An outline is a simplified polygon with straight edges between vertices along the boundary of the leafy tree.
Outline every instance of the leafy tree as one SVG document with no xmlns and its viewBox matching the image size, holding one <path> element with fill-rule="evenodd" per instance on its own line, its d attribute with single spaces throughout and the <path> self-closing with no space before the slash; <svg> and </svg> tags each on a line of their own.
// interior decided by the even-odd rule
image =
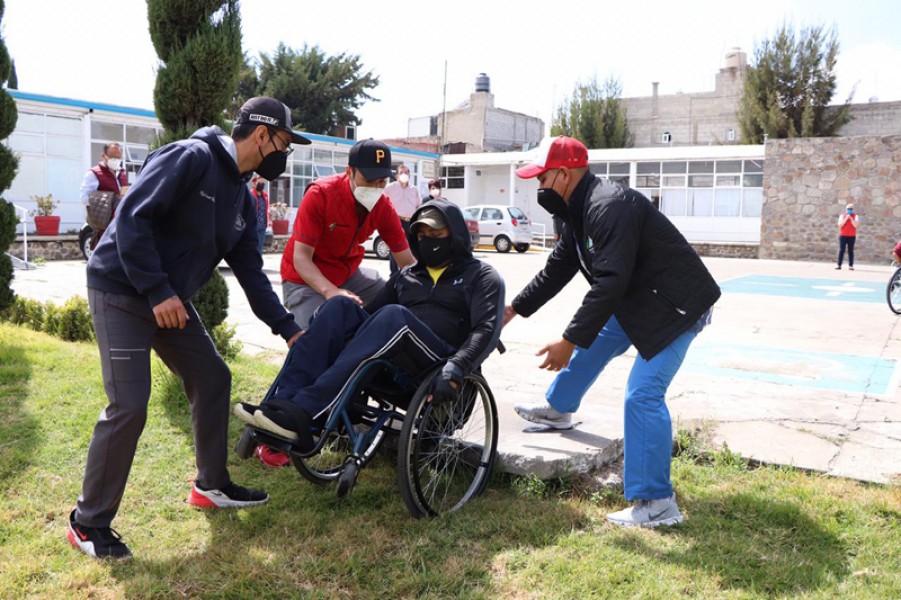
<svg viewBox="0 0 901 600">
<path fill-rule="evenodd" d="M 157 115 L 165 130 L 162 143 L 186 138 L 201 126 L 214 125 L 225 126 L 224 113 L 229 104 L 235 89 L 242 58 L 239 5 L 238 0 L 147 0 L 149 28 L 153 44 L 161 62 L 154 91 L 154 103 Z"/>
<path fill-rule="evenodd" d="M 565 135 L 581 140 L 588 148 L 619 148 L 631 146 L 634 140 L 629 130 L 625 110 L 620 102 L 622 87 L 619 81 L 609 77 L 602 86 L 594 77 L 586 84 L 576 83 L 571 99 L 559 107 L 551 128 L 551 136 Z"/>
<path fill-rule="evenodd" d="M 7 89 L 18 90 L 18 81 L 17 74 L 15 66 L 15 62 L 16 61 L 12 60 L 9 78 L 7 82 Z"/>
<path fill-rule="evenodd" d="M 764 134 L 776 138 L 833 136 L 849 119 L 849 105 L 853 96 L 853 91 L 841 107 L 829 107 L 836 90 L 836 77 L 834 71 L 838 56 L 839 44 L 834 30 L 827 30 L 822 26 L 804 27 L 797 35 L 791 24 L 785 22 L 772 39 L 764 40 L 755 50 L 754 63 L 747 70 L 738 116 L 743 142 L 751 144 L 763 143 Z"/>
<path fill-rule="evenodd" d="M 14 208 L 10 203 L 0 197 L 0 310 L 7 308 L 15 301 L 15 295 L 11 288 L 13 274 L 12 264 L 6 253 L 14 239 L 17 220 Z M 4 140 L 12 134 L 15 128 L 18 116 L 15 101 L 5 90 L 0 89 L 0 140 Z M 0 144 L 0 193 L 9 188 L 18 171 L 18 157 L 4 144 Z M 12 65 L 4 40 L 0 36 L 0 88 L 9 77 Z M 0 0 L 0 25 L 2 22 L 5 6 L 4 0 Z"/>
<path fill-rule="evenodd" d="M 239 88 L 235 98 L 236 103 L 240 94 L 250 97 L 254 95 L 266 95 L 279 99 L 292 110 L 292 120 L 297 128 L 313 133 L 332 134 L 338 125 L 361 123 L 355 112 L 366 100 L 379 101 L 366 92 L 378 86 L 379 78 L 371 71 L 363 72 L 363 66 L 358 55 L 341 54 L 329 57 L 317 46 L 310 47 L 306 45 L 299 51 L 287 47 L 281 42 L 272 55 L 261 53 L 258 61 L 245 60 L 245 69 L 254 68 L 257 87 L 253 87 L 254 79 L 248 70 L 242 71 L 241 84 L 246 87 Z"/>
</svg>

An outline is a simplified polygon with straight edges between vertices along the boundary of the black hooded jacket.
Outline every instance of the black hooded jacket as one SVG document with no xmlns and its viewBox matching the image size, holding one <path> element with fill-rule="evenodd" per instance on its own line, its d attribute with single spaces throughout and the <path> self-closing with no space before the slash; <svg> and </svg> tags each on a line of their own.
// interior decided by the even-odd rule
<svg viewBox="0 0 901 600">
<path fill-rule="evenodd" d="M 458 367 L 461 375 L 469 374 L 478 367 L 497 346 L 503 322 L 504 298 L 504 282 L 493 267 L 473 257 L 471 239 L 461 211 L 458 207 L 444 200 L 432 200 L 422 205 L 412 216 L 411 223 L 415 222 L 421 212 L 430 206 L 442 212 L 451 231 L 452 243 L 452 260 L 435 283 L 420 257 L 418 240 L 414 232 L 408 233 L 411 251 L 419 262 L 392 274 L 382 292 L 365 309 L 371 313 L 388 304 L 399 304 L 407 308 L 438 336 L 458 350 L 448 361 Z"/>
<path fill-rule="evenodd" d="M 695 324 L 720 296 L 720 289 L 694 250 L 673 224 L 640 193 L 586 172 L 572 193 L 559 240 L 545 266 L 511 303 L 517 314 L 529 317 L 562 289 L 581 270 L 591 287 L 563 335 L 565 339 L 583 348 L 589 347 L 613 314 L 643 358 L 649 360 Z"/>
</svg>

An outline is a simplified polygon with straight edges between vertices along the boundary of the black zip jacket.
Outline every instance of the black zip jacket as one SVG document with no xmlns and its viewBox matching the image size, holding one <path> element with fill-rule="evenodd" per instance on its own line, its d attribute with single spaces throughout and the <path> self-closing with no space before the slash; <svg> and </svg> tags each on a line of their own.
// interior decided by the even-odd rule
<svg viewBox="0 0 901 600">
<path fill-rule="evenodd" d="M 422 205 L 411 218 L 411 224 L 425 208 L 434 207 L 442 211 L 449 226 L 453 240 L 451 263 L 435 283 L 420 258 L 418 241 L 412 231 L 408 236 L 412 252 L 419 262 L 392 274 L 382 291 L 365 309 L 371 313 L 388 304 L 399 304 L 407 308 L 422 321 L 438 336 L 458 350 L 448 361 L 459 369 L 458 374 L 462 376 L 470 373 L 477 368 L 497 346 L 502 326 L 504 305 L 504 282 L 493 267 L 473 257 L 471 239 L 460 209 L 447 201 L 433 200 Z"/>
<path fill-rule="evenodd" d="M 589 347 L 611 316 L 615 316 L 643 358 L 649 360 L 695 324 L 720 296 L 719 287 L 694 250 L 669 220 L 638 192 L 597 177 L 589 172 L 580 180 L 571 197 L 560 237 L 545 266 L 513 301 L 512 306 L 517 313 L 527 318 L 558 293 L 580 270 L 591 286 L 563 335 L 565 339 L 583 348 Z"/>
</svg>

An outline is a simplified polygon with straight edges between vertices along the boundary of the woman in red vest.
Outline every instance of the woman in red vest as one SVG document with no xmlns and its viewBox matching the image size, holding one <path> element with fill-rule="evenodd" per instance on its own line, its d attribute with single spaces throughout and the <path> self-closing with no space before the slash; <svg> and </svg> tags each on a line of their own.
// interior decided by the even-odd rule
<svg viewBox="0 0 901 600">
<path fill-rule="evenodd" d="M 858 226 L 858 217 L 854 210 L 853 204 L 847 204 L 845 213 L 841 214 L 838 219 L 838 224 L 840 236 L 839 241 L 840 247 L 837 260 L 838 264 L 835 270 L 841 270 L 846 246 L 848 251 L 849 270 L 854 270 L 854 248 Z"/>
</svg>

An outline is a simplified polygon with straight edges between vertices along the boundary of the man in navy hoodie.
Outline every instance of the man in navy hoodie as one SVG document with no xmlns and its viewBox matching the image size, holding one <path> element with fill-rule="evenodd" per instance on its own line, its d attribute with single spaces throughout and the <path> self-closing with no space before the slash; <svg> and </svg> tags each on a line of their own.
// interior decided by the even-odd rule
<svg viewBox="0 0 901 600">
<path fill-rule="evenodd" d="M 131 552 L 110 525 L 121 503 L 138 440 L 145 424 L 151 387 L 150 353 L 151 348 L 183 382 L 192 414 L 197 476 L 187 503 L 206 508 L 253 506 L 268 501 L 268 494 L 232 483 L 226 465 L 231 375 L 190 301 L 224 258 L 240 283 L 256 316 L 292 346 L 301 330 L 279 300 L 262 270 L 262 259 L 257 247 L 256 207 L 246 183 L 254 171 L 271 182 L 285 170 L 292 143 L 311 143 L 292 129 L 289 109 L 276 99 L 257 97 L 246 102 L 237 115 L 231 137 L 215 126 L 200 129 L 188 139 L 166 145 L 148 156 L 135 182 L 87 265 L 88 298 L 101 357 L 103 379 L 109 402 L 95 426 L 87 458 L 82 493 L 71 515 L 67 537 L 73 546 L 93 557 L 127 558 Z"/>
</svg>

